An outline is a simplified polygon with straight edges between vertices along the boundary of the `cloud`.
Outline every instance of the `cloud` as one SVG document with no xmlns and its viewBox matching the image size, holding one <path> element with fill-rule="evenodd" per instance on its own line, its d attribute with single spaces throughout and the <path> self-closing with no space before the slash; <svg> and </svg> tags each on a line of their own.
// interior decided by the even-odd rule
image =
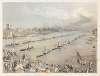
<svg viewBox="0 0 100 76">
<path fill-rule="evenodd" d="M 80 19 L 79 18 L 80 14 L 85 15 L 83 16 L 89 17 L 93 16 L 95 17 L 96 12 L 95 8 L 95 4 L 88 3 L 90 4 L 84 3 L 42 3 L 44 4 L 40 3 L 36 3 L 36 4 L 34 3 L 30 5 L 30 3 L 24 3 L 26 4 L 22 3 L 18 4 L 19 3 L 11 3 L 9 4 L 10 3 L 4 5 L 4 13 L 2 14 L 4 14 L 3 18 L 4 16 L 3 20 L 5 24 L 8 23 L 12 23 L 16 25 L 23 25 L 27 26 L 32 25 L 36 26 L 34 25 L 39 25 L 39 26 L 44 24 L 47 23 L 47 25 L 51 24 L 51 25 L 59 23 L 58 24 L 64 23 L 63 22 L 63 20 L 66 20 L 68 22 L 69 20 L 67 19 L 71 19 L 70 20 L 74 18 L 74 20 Z"/>
</svg>

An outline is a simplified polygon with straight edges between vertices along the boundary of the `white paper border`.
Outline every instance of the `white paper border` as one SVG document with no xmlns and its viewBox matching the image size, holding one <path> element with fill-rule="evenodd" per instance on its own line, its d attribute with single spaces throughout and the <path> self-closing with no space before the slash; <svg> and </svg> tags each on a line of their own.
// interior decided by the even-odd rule
<svg viewBox="0 0 100 76">
<path fill-rule="evenodd" d="M 100 11 L 100 0 L 0 0 L 0 76 L 100 76 L 100 47 L 99 49 L 100 45 L 100 21 L 99 23 L 100 17 L 100 13 L 99 15 Z M 97 65 L 98 63 L 97 69 L 97 73 L 2 73 L 2 36 L 3 36 L 2 32 L 2 28 L 3 22 L 2 24 L 3 20 L 2 22 L 2 15 L 3 17 L 2 13 L 3 15 L 2 10 L 2 3 L 5 2 L 87 2 L 85 3 L 90 2 L 97 2 L 98 8 L 98 16 L 97 14 L 98 18 L 98 26 L 97 24 L 98 28 L 98 36 L 97 41 L 98 39 L 97 45 L 98 43 L 97 54 Z"/>
</svg>

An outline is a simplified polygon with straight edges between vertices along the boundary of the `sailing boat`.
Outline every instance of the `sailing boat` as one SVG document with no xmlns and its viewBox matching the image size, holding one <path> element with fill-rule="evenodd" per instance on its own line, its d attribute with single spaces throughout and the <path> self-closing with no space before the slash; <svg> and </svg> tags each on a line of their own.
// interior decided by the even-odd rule
<svg viewBox="0 0 100 76">
<path fill-rule="evenodd" d="M 80 64 L 82 59 L 80 54 L 77 50 L 76 52 L 77 62 L 78 63 Z"/>
<path fill-rule="evenodd" d="M 43 52 L 43 56 L 44 55 L 48 54 L 46 52 L 46 47 Z"/>
<path fill-rule="evenodd" d="M 63 46 L 59 45 L 59 42 L 58 42 L 57 48 L 61 48 Z"/>
</svg>

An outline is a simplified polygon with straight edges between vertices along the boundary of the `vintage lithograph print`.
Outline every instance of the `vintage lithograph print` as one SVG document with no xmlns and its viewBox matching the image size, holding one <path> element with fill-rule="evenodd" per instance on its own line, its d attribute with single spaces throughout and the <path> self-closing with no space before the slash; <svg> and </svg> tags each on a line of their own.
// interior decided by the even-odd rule
<svg viewBox="0 0 100 76">
<path fill-rule="evenodd" d="M 2 56 L 3 62 L 3 72 L 6 73 L 97 73 L 97 57 L 96 59 L 97 53 L 97 18 L 96 14 L 97 14 L 96 8 L 96 4 L 91 2 L 87 3 L 78 2 L 74 2 L 66 3 L 68 2 L 62 3 L 56 3 L 58 2 L 50 3 L 39 3 L 33 2 L 35 3 L 29 2 L 4 2 L 3 5 L 3 58 Z"/>
</svg>

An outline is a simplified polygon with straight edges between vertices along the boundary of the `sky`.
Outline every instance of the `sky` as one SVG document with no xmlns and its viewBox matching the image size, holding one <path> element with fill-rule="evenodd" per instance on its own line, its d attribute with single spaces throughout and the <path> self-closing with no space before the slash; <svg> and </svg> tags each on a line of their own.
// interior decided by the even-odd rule
<svg viewBox="0 0 100 76">
<path fill-rule="evenodd" d="M 84 3 L 80 2 L 80 3 L 71 2 L 67 3 L 68 2 L 64 3 L 39 3 L 19 2 L 21 3 L 15 2 L 16 3 L 12 2 L 7 2 L 9 3 L 5 2 L 7 3 L 3 3 L 3 23 L 4 25 L 9 24 L 10 24 L 20 27 L 36 27 L 49 26 L 53 26 L 57 24 L 62 24 L 63 22 L 67 22 L 66 23 L 70 21 L 72 20 L 70 19 L 76 19 L 74 20 L 78 19 L 80 14 L 91 18 L 96 17 L 96 3 L 88 2 L 89 3 Z"/>
</svg>

